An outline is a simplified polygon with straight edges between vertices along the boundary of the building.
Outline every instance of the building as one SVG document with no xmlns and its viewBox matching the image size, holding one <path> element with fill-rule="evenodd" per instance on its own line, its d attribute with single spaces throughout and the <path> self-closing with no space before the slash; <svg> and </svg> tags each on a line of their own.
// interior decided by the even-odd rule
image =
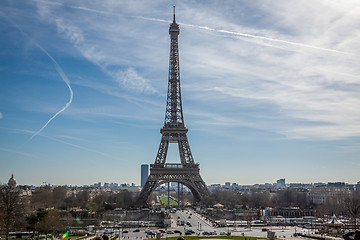
<svg viewBox="0 0 360 240">
<path fill-rule="evenodd" d="M 145 184 L 149 174 L 149 165 L 147 164 L 142 164 L 141 167 L 141 186 L 142 188 Z"/>
<path fill-rule="evenodd" d="M 285 188 L 286 187 L 285 180 L 286 179 L 279 179 L 278 181 L 277 179 L 276 187 L 279 188 Z"/>
<path fill-rule="evenodd" d="M 355 189 L 356 191 L 360 191 L 360 182 L 357 182 L 356 186 L 355 184 Z"/>
<path fill-rule="evenodd" d="M 101 187 L 101 182 L 97 182 L 99 183 L 96 183 L 90 186 L 90 187 L 99 188 Z"/>
<path fill-rule="evenodd" d="M 13 173 L 10 179 L 9 178 L 8 185 L 9 187 L 14 188 L 16 187 L 16 181 L 14 177 L 14 175 Z"/>
<path fill-rule="evenodd" d="M 331 199 L 334 201 L 342 201 L 342 199 L 350 194 L 354 189 L 354 185 L 349 185 L 341 183 L 328 183 L 327 185 L 315 186 L 309 189 L 309 198 L 312 203 L 316 204 L 320 204 L 327 200 L 327 199 Z"/>
</svg>

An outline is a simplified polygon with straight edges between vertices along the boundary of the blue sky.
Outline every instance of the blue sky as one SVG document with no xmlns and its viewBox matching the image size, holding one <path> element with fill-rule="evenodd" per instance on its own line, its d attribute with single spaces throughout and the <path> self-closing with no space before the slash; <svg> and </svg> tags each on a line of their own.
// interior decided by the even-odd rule
<svg viewBox="0 0 360 240">
<path fill-rule="evenodd" d="M 195 161 L 200 164 L 201 174 L 207 184 L 230 182 L 245 184 L 272 182 L 284 177 L 287 182 L 314 182 L 343 181 L 351 183 L 359 182 L 360 158 L 360 1 L 297 1 L 293 0 L 265 1 L 91 1 L 10 1 L 2 0 L 0 7 L 0 182 L 5 183 L 13 172 L 19 184 L 39 185 L 43 183 L 80 185 L 98 182 L 140 183 L 140 164 L 154 162 L 161 137 L 159 130 L 163 126 L 168 76 L 169 41 L 168 28 L 172 18 L 173 5 L 177 6 L 176 19 L 180 26 L 179 44 L 182 93 L 185 124 L 189 129 L 188 138 Z M 167 162 L 179 162 L 176 144 L 170 146 Z"/>
</svg>

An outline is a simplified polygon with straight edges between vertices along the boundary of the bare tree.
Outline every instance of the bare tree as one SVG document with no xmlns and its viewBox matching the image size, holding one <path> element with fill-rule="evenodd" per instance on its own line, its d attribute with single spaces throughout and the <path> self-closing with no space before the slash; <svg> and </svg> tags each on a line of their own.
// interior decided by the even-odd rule
<svg viewBox="0 0 360 240">
<path fill-rule="evenodd" d="M 36 209 L 39 208 L 48 208 L 53 206 L 52 201 L 52 189 L 50 186 L 46 185 L 47 186 L 41 186 L 41 187 L 37 189 L 32 193 L 31 206 Z"/>
<path fill-rule="evenodd" d="M 272 203 L 271 205 L 275 207 L 292 207 L 309 208 L 310 206 L 310 201 L 306 192 L 298 192 L 294 189 L 289 188 L 282 190 L 278 191 L 274 197 L 272 199 Z"/>
<path fill-rule="evenodd" d="M 76 202 L 78 206 L 79 207 L 83 209 L 87 207 L 86 206 L 89 200 L 89 192 L 86 190 L 84 190 L 82 191 L 78 193 L 77 192 L 76 198 Z"/>
<path fill-rule="evenodd" d="M 18 219 L 22 216 L 21 211 L 22 210 L 21 203 L 19 195 L 19 193 L 16 188 L 7 185 L 3 185 L 1 186 L 0 187 L 0 229 L 1 229 L 5 232 L 6 240 L 9 239 L 9 232 L 14 229 L 15 224 Z"/>
<path fill-rule="evenodd" d="M 63 186 L 57 186 L 59 187 L 55 187 L 52 192 L 52 203 L 54 207 L 59 208 L 65 208 L 65 204 L 64 201 L 66 197 L 67 188 Z"/>
<path fill-rule="evenodd" d="M 350 195 L 345 201 L 346 206 L 347 210 L 348 211 L 350 216 L 353 220 L 354 224 L 354 229 L 355 231 L 357 227 L 357 223 L 356 220 L 360 215 L 360 191 L 355 191 L 350 194 Z"/>
</svg>

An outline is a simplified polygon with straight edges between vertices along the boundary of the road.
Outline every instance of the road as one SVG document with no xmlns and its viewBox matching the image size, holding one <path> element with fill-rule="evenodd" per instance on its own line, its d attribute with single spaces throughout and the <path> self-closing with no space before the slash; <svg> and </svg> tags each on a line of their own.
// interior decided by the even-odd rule
<svg viewBox="0 0 360 240">
<path fill-rule="evenodd" d="M 216 231 L 215 229 L 210 222 L 206 220 L 194 211 L 192 210 L 180 210 L 175 213 L 172 213 L 172 228 L 180 230 L 189 229 L 193 230 L 197 233 L 201 233 L 205 231 L 209 232 L 210 231 Z M 187 226 L 189 225 L 183 226 L 177 226 L 177 220 L 183 220 L 190 223 L 192 227 Z"/>
<path fill-rule="evenodd" d="M 264 227 L 252 227 L 251 229 L 242 227 L 236 227 L 238 228 L 230 227 L 223 227 L 221 228 L 217 227 L 213 227 L 211 223 L 201 216 L 192 210 L 180 210 L 173 213 L 171 213 L 171 227 L 166 228 L 151 228 L 150 230 L 155 233 L 161 230 L 168 231 L 172 231 L 176 230 L 181 231 L 183 236 L 186 229 L 190 229 L 194 231 L 196 235 L 205 232 L 216 232 L 219 237 L 220 232 L 231 232 L 231 235 L 236 236 L 244 236 L 263 237 L 267 238 L 267 232 L 261 230 Z M 268 227 L 269 231 L 274 231 L 277 237 L 283 239 L 304 239 L 300 237 L 292 237 L 293 233 L 298 232 L 306 232 L 309 230 L 306 230 L 294 227 Z M 118 230 L 115 230 L 115 234 L 119 234 L 120 239 L 145 239 L 149 237 L 145 232 L 146 228 L 142 228 L 137 232 L 133 232 L 134 229 L 121 229 L 129 231 L 126 233 L 122 233 Z M 185 220 L 183 221 L 188 222 L 193 226 L 189 227 L 188 225 L 182 226 L 177 226 L 177 220 Z M 168 234 L 164 233 L 162 237 L 178 236 L 180 234 Z M 97 233 L 101 236 L 101 231 Z"/>
</svg>

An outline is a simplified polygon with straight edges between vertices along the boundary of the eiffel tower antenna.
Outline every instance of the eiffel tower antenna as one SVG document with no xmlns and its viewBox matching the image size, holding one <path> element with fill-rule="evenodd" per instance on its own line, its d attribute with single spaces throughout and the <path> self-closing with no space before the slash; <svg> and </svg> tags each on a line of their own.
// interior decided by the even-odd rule
<svg viewBox="0 0 360 240">
<path fill-rule="evenodd" d="M 179 25 L 175 22 L 175 5 L 174 10 L 173 21 L 170 25 L 169 32 L 171 44 L 170 45 L 169 70 L 167 98 L 164 125 L 160 131 L 162 135 L 158 152 L 155 159 L 155 163 L 150 165 L 150 174 L 146 182 L 143 187 L 137 202 L 140 205 L 145 205 L 151 193 L 159 186 L 165 183 L 174 182 L 184 185 L 190 189 L 194 197 L 195 201 L 200 201 L 206 196 L 210 194 L 205 183 L 202 179 L 199 172 L 199 164 L 195 164 L 187 137 L 188 130 L 185 126 L 184 122 L 181 97 L 180 76 L 179 51 L 178 46 L 178 37 L 180 33 Z M 177 143 L 178 145 L 180 160 L 181 163 L 166 163 L 168 147 L 170 143 Z"/>
<path fill-rule="evenodd" d="M 173 17 L 173 23 L 177 22 L 175 20 L 175 8 L 177 7 L 173 6 L 173 12 L 174 10 Z"/>
</svg>

